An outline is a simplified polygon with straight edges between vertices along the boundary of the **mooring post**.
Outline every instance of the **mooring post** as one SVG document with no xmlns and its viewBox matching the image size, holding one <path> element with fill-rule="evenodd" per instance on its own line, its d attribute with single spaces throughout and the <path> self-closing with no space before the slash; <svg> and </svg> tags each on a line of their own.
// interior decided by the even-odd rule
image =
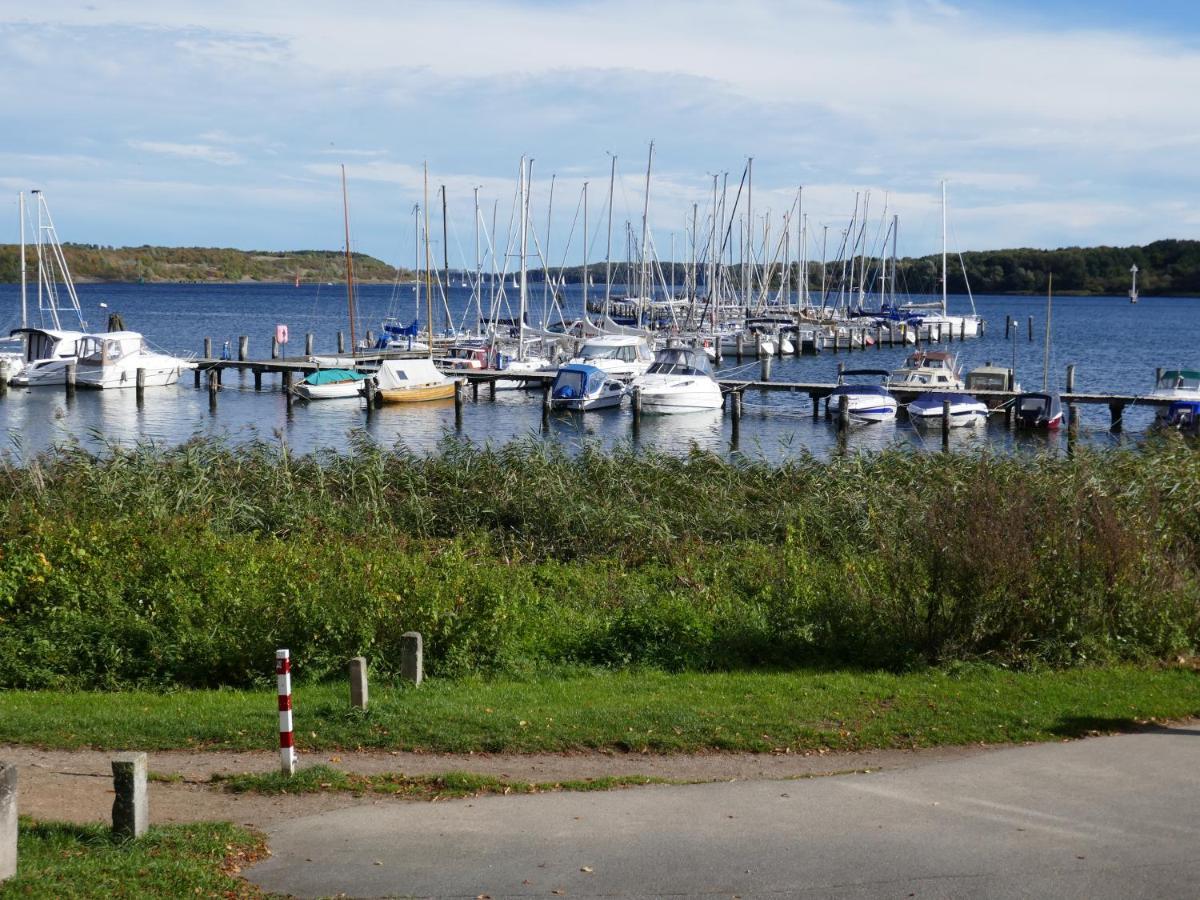
<svg viewBox="0 0 1200 900">
<path fill-rule="evenodd" d="M 942 401 L 942 409 L 941 426 L 943 449 L 948 448 L 950 431 L 951 415 L 951 401 L 947 399 Z"/>
<path fill-rule="evenodd" d="M 837 364 L 837 375 L 838 383 L 840 384 L 844 377 L 845 365 L 844 361 Z"/>
<path fill-rule="evenodd" d="M 876 334 L 876 349 L 880 351 L 883 349 L 883 326 L 878 326 Z"/>
<path fill-rule="evenodd" d="M 122 753 L 113 758 L 111 764 L 113 778 L 114 798 L 112 808 L 112 829 L 114 836 L 123 839 L 131 839 L 143 836 L 149 825 L 149 816 L 147 786 L 147 756 L 145 752 Z"/>
<path fill-rule="evenodd" d="M 1034 319 L 1031 314 L 1028 318 L 1028 339 L 1031 343 L 1034 339 Z"/>
<path fill-rule="evenodd" d="M 721 336 L 718 334 L 714 336 L 714 341 L 713 345 L 715 357 L 715 362 L 718 367 L 720 366 L 723 360 L 722 340 Z"/>
<path fill-rule="evenodd" d="M 631 404 L 635 426 L 639 423 L 642 413 L 642 395 L 640 386 L 634 386 L 631 395 Z"/>
<path fill-rule="evenodd" d="M 454 382 L 454 396 L 455 422 L 456 428 L 461 428 L 462 424 L 463 404 L 463 381 L 457 378 Z"/>
<path fill-rule="evenodd" d="M 1109 403 L 1110 417 L 1110 431 L 1113 433 L 1121 433 L 1123 429 L 1123 412 L 1125 407 L 1125 403 L 1115 402 Z"/>
<path fill-rule="evenodd" d="M 194 387 L 198 390 L 201 386 L 201 381 L 202 375 L 200 366 L 196 366 L 193 370 L 194 382 Z"/>
<path fill-rule="evenodd" d="M 14 763 L 0 763 L 0 883 L 16 875 L 17 871 L 18 851 L 18 769 Z"/>
<path fill-rule="evenodd" d="M 471 379 L 472 398 L 473 402 L 478 402 L 479 396 L 479 380 L 476 378 Z"/>
<path fill-rule="evenodd" d="M 547 430 L 549 427 L 551 408 L 551 403 L 550 382 L 544 379 L 541 384 L 542 400 L 542 409 L 541 422 L 543 430 Z"/>
<path fill-rule="evenodd" d="M 271 351 L 271 359 L 278 359 L 280 354 L 280 346 L 277 339 L 274 335 L 272 338 Z"/>
<path fill-rule="evenodd" d="M 203 340 L 203 346 L 202 357 L 205 359 L 212 359 L 212 342 L 211 337 L 207 336 Z"/>
<path fill-rule="evenodd" d="M 65 391 L 68 398 L 74 396 L 76 385 L 76 374 L 77 364 L 74 362 L 68 362 L 65 368 Z"/>
<path fill-rule="evenodd" d="M 762 381 L 769 382 L 771 377 L 772 356 L 768 355 L 763 355 L 760 360 L 760 376 Z"/>
<path fill-rule="evenodd" d="M 845 394 L 840 394 L 838 398 L 838 430 L 843 431 L 847 429 L 850 423 L 849 404 L 849 397 Z"/>
<path fill-rule="evenodd" d="M 368 703 L 368 682 L 367 659 L 361 655 L 349 660 L 350 700 L 350 707 L 366 711 Z"/>
<path fill-rule="evenodd" d="M 743 410 L 743 391 L 734 389 L 730 394 L 731 409 L 732 419 L 735 425 L 740 424 Z"/>
<path fill-rule="evenodd" d="M 345 352 L 345 343 L 344 334 L 340 329 L 337 333 L 337 352 L 340 354 Z"/>
<path fill-rule="evenodd" d="M 820 415 L 820 396 L 815 393 L 810 393 L 810 397 L 812 405 L 812 417 L 814 420 L 818 420 Z"/>
<path fill-rule="evenodd" d="M 1012 321 L 1011 314 L 1006 314 L 1005 333 L 1005 341 L 1009 340 L 1011 336 L 1011 331 Z"/>
<path fill-rule="evenodd" d="M 9 368 L 7 361 L 0 360 L 0 398 L 6 395 L 8 390 Z"/>
<path fill-rule="evenodd" d="M 210 368 L 207 371 L 207 387 L 210 412 L 216 411 L 218 400 L 218 384 L 216 379 L 214 370 Z"/>
<path fill-rule="evenodd" d="M 1075 373 L 1076 367 L 1074 363 L 1067 366 L 1066 379 L 1066 393 L 1070 395 L 1074 393 L 1075 385 Z M 1068 432 L 1070 433 L 1076 429 L 1077 421 L 1077 406 L 1069 401 L 1067 411 L 1068 423 Z"/>
<path fill-rule="evenodd" d="M 760 359 L 763 355 L 763 349 L 762 347 L 763 341 L 761 332 L 755 332 L 754 338 L 755 356 Z"/>
<path fill-rule="evenodd" d="M 305 335 L 305 355 L 310 357 L 313 353 L 314 341 L 314 334 L 310 332 Z"/>
<path fill-rule="evenodd" d="M 960 331 L 959 338 L 960 342 L 965 340 L 965 318 L 960 321 Z M 980 330 L 982 330 L 983 325 L 982 320 L 979 323 Z"/>
<path fill-rule="evenodd" d="M 136 400 L 139 405 L 144 402 L 146 370 L 140 366 L 136 371 L 135 390 Z"/>
<path fill-rule="evenodd" d="M 284 775 L 291 776 L 295 773 L 295 753 L 292 709 L 290 652 L 286 649 L 277 649 L 276 654 L 276 665 L 278 706 L 279 740 L 281 770 Z"/>
<path fill-rule="evenodd" d="M 362 393 L 365 399 L 366 405 L 366 412 L 367 418 L 370 418 L 376 405 L 376 383 L 374 378 L 369 377 L 364 380 Z"/>
<path fill-rule="evenodd" d="M 1161 380 L 1162 380 L 1164 369 L 1161 367 L 1156 368 L 1155 382 L 1156 388 Z"/>
<path fill-rule="evenodd" d="M 247 335 L 240 335 L 238 341 L 238 361 L 245 361 L 248 357 L 248 343 L 249 339 Z"/>
<path fill-rule="evenodd" d="M 422 637 L 419 632 L 405 632 L 401 638 L 401 678 L 418 686 L 423 680 L 423 648 Z"/>
<path fill-rule="evenodd" d="M 497 378 L 495 376 L 489 380 L 489 398 L 491 401 L 495 401 L 497 388 Z"/>
<path fill-rule="evenodd" d="M 736 362 L 740 364 L 743 360 L 744 342 L 744 338 L 742 333 L 739 331 L 735 338 L 735 354 Z"/>
<path fill-rule="evenodd" d="M 287 405 L 290 406 L 293 400 L 293 393 L 292 388 L 293 374 L 291 369 L 286 369 L 281 373 L 282 389 L 285 395 Z"/>
</svg>

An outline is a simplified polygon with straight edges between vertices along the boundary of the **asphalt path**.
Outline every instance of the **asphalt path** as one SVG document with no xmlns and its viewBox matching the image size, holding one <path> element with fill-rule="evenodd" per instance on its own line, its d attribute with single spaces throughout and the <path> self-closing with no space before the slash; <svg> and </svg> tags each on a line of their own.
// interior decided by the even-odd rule
<svg viewBox="0 0 1200 900">
<path fill-rule="evenodd" d="M 743 897 L 1045 897 L 1068 898 L 1200 897 L 1200 726 L 1188 725 L 1119 736 L 1013 748 L 909 769 L 794 780 L 756 780 L 585 793 L 497 796 L 423 804 L 388 802 L 331 811 L 278 824 L 269 833 L 272 856 L 245 873 L 263 888 L 300 897 L 635 897 L 708 896 Z"/>
</svg>

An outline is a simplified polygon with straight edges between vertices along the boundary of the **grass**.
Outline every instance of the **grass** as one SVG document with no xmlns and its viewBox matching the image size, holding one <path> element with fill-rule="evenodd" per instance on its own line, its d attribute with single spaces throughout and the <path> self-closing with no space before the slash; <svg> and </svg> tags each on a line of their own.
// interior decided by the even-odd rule
<svg viewBox="0 0 1200 900">
<path fill-rule="evenodd" d="M 375 793 L 430 800 L 458 798 L 491 794 L 529 794 L 566 791 L 577 792 L 602 791 L 638 785 L 684 783 L 679 780 L 637 775 L 611 776 L 553 782 L 527 782 L 463 772 L 410 776 L 398 772 L 369 775 L 349 773 L 328 765 L 301 767 L 290 777 L 278 772 L 265 773 L 215 774 L 209 780 L 235 793 L 291 794 L 325 792 Z"/>
<path fill-rule="evenodd" d="M 523 680 L 497 679 L 430 680 L 419 688 L 373 685 L 369 711 L 350 710 L 345 684 L 299 684 L 294 691 L 296 740 L 299 751 L 378 748 L 456 752 L 553 752 L 592 749 L 651 752 L 852 750 L 1052 740 L 1100 731 L 1124 731 L 1142 722 L 1200 716 L 1200 673 L 1187 668 L 1119 666 L 1014 672 L 978 664 L 908 673 L 819 671 L 670 674 L 652 670 L 568 675 Z M 275 695 L 269 691 L 204 690 L 167 693 L 131 691 L 118 693 L 7 691 L 0 694 L 0 742 L 40 745 L 47 748 L 268 750 L 276 747 Z"/>
<path fill-rule="evenodd" d="M 267 896 L 252 885 L 236 877 L 242 868 L 265 854 L 265 843 L 260 836 L 229 824 L 208 823 L 154 827 L 137 840 L 121 841 L 114 838 L 110 828 L 98 824 L 80 825 L 20 819 L 18 876 L 0 885 L 0 897 L 69 898 L 98 897 L 174 898 L 183 897 L 259 898 Z"/>
</svg>

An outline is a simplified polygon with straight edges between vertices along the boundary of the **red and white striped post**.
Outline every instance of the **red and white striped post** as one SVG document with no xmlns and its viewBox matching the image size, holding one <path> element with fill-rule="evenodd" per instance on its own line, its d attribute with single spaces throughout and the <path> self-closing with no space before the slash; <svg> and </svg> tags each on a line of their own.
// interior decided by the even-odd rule
<svg viewBox="0 0 1200 900">
<path fill-rule="evenodd" d="M 290 652 L 286 649 L 277 649 L 276 654 L 276 669 L 278 693 L 279 728 L 279 741 L 282 772 L 290 777 L 295 772 L 295 758 L 292 713 Z"/>
</svg>

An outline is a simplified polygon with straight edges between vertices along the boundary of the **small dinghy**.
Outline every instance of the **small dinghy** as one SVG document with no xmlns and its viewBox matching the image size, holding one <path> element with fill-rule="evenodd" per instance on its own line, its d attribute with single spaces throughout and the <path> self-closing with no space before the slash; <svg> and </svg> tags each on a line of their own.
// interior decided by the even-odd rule
<svg viewBox="0 0 1200 900">
<path fill-rule="evenodd" d="M 385 360 L 375 378 L 378 390 L 379 403 L 397 403 L 422 402 L 452 398 L 455 390 L 455 380 L 447 377 L 435 367 L 431 359 Z"/>
<path fill-rule="evenodd" d="M 988 414 L 987 406 L 970 395 L 958 393 L 924 393 L 906 406 L 910 419 L 915 425 L 924 426 L 940 427 L 943 419 L 945 402 L 949 401 L 949 427 L 971 427 L 986 422 Z"/>
<path fill-rule="evenodd" d="M 551 387 L 550 401 L 552 408 L 585 411 L 619 406 L 625 393 L 625 385 L 598 367 L 584 364 L 568 364 L 560 368 Z"/>
<path fill-rule="evenodd" d="M 1056 430 L 1063 424 L 1063 412 L 1059 395 L 1055 393 L 1025 393 L 1016 398 L 1014 407 L 1016 424 L 1021 428 Z"/>
<path fill-rule="evenodd" d="M 293 390 L 299 396 L 307 400 L 357 398 L 361 391 L 363 382 L 368 376 L 364 373 L 342 368 L 321 369 L 311 374 L 294 386 Z"/>
</svg>

